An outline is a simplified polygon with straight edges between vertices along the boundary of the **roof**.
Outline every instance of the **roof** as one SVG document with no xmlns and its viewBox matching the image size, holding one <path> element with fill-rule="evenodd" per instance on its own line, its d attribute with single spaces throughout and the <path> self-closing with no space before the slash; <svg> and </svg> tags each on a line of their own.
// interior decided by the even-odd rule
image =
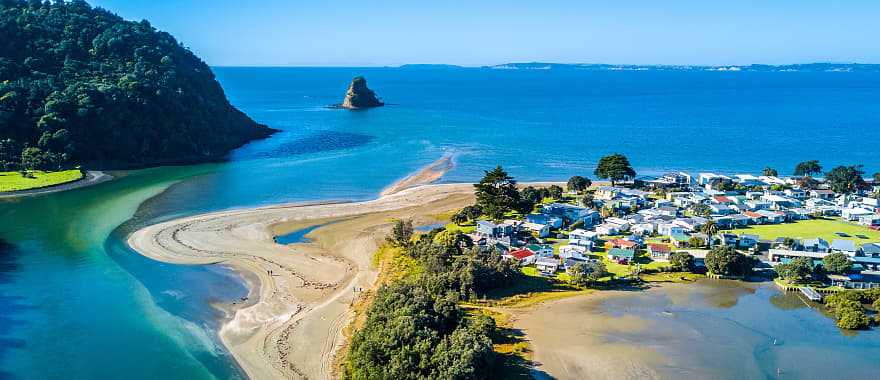
<svg viewBox="0 0 880 380">
<path fill-rule="evenodd" d="M 836 239 L 831 242 L 831 249 L 836 250 L 856 252 L 856 246 L 854 242 L 850 240 Z"/>
<path fill-rule="evenodd" d="M 536 265 L 559 265 L 559 260 L 554 258 L 544 257 L 543 257 L 536 260 Z"/>
<path fill-rule="evenodd" d="M 627 258 L 633 258 L 635 255 L 635 251 L 630 249 L 612 248 L 612 249 L 608 251 L 608 256 L 622 257 Z"/>
<path fill-rule="evenodd" d="M 714 196 L 715 201 L 721 203 L 727 203 L 732 202 L 731 199 L 725 196 L 718 195 L 720 196 Z"/>
<path fill-rule="evenodd" d="M 765 217 L 765 216 L 755 212 L 749 211 L 746 211 L 742 212 L 742 214 L 748 217 L 753 218 L 761 218 Z"/>
<path fill-rule="evenodd" d="M 636 246 L 637 244 L 636 242 L 624 239 L 613 239 L 608 241 L 608 242 L 614 246 L 624 248 L 632 248 Z"/>
<path fill-rule="evenodd" d="M 665 244 L 648 243 L 648 247 L 652 252 L 667 253 L 671 252 L 671 247 Z"/>
<path fill-rule="evenodd" d="M 509 252 L 508 255 L 513 257 L 518 260 L 522 260 L 529 257 L 533 256 L 536 254 L 534 252 L 528 249 L 519 249 L 521 250 L 517 250 Z"/>
<path fill-rule="evenodd" d="M 824 247 L 828 247 L 829 243 L 825 240 L 821 238 L 816 238 L 814 239 L 808 239 L 803 241 L 802 244 L 807 247 L 819 246 Z"/>
<path fill-rule="evenodd" d="M 546 245 L 531 244 L 527 246 L 527 249 L 534 251 L 536 251 L 546 249 L 552 249 L 552 247 L 547 245 Z"/>
<path fill-rule="evenodd" d="M 870 243 L 862 245 L 862 249 L 864 254 L 869 255 L 880 254 L 880 244 L 876 243 Z"/>
</svg>

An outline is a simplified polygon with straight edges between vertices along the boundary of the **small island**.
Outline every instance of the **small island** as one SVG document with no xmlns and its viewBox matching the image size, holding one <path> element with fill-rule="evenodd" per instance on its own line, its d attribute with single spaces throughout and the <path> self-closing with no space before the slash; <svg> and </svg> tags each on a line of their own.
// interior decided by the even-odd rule
<svg viewBox="0 0 880 380">
<path fill-rule="evenodd" d="M 362 109 L 367 108 L 380 107 L 385 104 L 377 98 L 375 92 L 367 87 L 367 80 L 362 76 L 357 76 L 352 80 L 345 97 L 340 107 L 347 109 Z"/>
</svg>

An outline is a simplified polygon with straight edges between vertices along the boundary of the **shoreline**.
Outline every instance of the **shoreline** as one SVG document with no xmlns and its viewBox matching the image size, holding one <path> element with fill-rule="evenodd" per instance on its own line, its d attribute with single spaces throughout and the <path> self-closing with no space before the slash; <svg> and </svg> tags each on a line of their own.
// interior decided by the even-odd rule
<svg viewBox="0 0 880 380">
<path fill-rule="evenodd" d="M 0 192 L 0 199 L 9 199 L 21 197 L 42 195 L 82 188 L 95 185 L 112 180 L 114 176 L 102 171 L 86 171 L 85 175 L 81 178 L 73 181 L 49 186 L 31 189 L 6 192 Z"/>
<path fill-rule="evenodd" d="M 457 209 L 474 201 L 472 184 L 425 185 L 438 180 L 450 167 L 450 157 L 445 157 L 387 188 L 379 198 L 360 202 L 341 202 L 337 201 L 293 203 L 216 212 L 177 219 L 149 226 L 134 232 L 126 239 L 129 246 L 142 255 L 162 262 L 189 265 L 220 264 L 235 270 L 248 289 L 248 300 L 218 306 L 228 315 L 217 333 L 241 370 L 250 378 L 332 378 L 337 350 L 345 343 L 342 332 L 353 317 L 351 307 L 363 294 L 364 290 L 372 288 L 378 276 L 378 268 L 372 268 L 372 256 L 391 228 L 393 218 L 411 218 L 425 222 L 433 221 L 433 215 Z M 311 241 L 286 245 L 277 244 L 274 240 L 277 233 L 322 223 L 308 235 Z"/>
</svg>

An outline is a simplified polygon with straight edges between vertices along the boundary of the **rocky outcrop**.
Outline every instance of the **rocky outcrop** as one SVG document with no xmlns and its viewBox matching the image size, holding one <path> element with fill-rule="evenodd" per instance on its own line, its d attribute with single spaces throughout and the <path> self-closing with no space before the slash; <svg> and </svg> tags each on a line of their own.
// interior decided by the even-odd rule
<svg viewBox="0 0 880 380">
<path fill-rule="evenodd" d="M 365 77 L 359 76 L 353 79 L 351 84 L 341 105 L 342 108 L 353 109 L 359 109 L 384 106 L 384 103 L 377 98 L 374 92 L 367 87 L 367 83 Z"/>
</svg>

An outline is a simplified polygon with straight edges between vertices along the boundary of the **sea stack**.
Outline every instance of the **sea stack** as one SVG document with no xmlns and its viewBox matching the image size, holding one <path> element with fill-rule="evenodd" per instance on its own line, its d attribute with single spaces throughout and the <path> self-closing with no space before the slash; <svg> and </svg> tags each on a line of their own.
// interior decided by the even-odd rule
<svg viewBox="0 0 880 380">
<path fill-rule="evenodd" d="M 341 105 L 342 108 L 351 109 L 359 109 L 377 107 L 383 106 L 385 104 L 377 98 L 374 92 L 367 87 L 367 83 L 365 78 L 361 76 L 358 76 L 353 79 L 344 99 Z"/>
</svg>

